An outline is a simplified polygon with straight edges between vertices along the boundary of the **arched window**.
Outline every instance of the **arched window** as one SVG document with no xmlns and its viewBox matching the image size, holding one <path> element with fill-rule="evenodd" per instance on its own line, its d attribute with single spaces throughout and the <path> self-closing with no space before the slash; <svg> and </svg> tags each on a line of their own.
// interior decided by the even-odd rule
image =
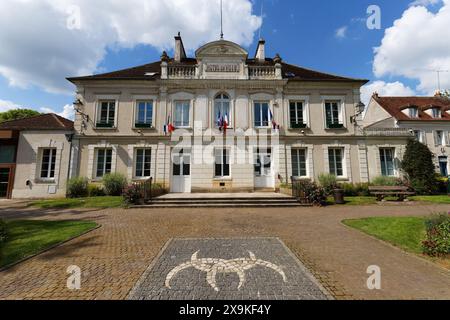
<svg viewBox="0 0 450 320">
<path fill-rule="evenodd" d="M 222 121 L 226 119 L 229 127 L 230 125 L 231 118 L 230 109 L 230 99 L 228 95 L 223 93 L 216 95 L 214 102 L 214 111 L 215 119 L 214 119 L 216 127 L 219 127 L 221 122 Z"/>
</svg>

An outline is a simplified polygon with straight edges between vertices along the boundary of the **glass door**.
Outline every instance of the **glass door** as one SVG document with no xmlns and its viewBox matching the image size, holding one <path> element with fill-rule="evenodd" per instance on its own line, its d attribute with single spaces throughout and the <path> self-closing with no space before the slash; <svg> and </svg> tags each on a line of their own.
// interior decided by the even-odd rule
<svg viewBox="0 0 450 320">
<path fill-rule="evenodd" d="M 9 189 L 10 171 L 12 170 L 9 168 L 0 168 L 0 198 L 7 198 Z"/>
</svg>

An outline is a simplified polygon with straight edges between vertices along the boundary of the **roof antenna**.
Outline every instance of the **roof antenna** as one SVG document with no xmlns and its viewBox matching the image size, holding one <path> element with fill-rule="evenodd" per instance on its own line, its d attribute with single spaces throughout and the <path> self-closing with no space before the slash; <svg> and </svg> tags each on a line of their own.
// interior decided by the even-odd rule
<svg viewBox="0 0 450 320">
<path fill-rule="evenodd" d="M 263 0 L 261 0 L 261 17 L 262 21 L 259 29 L 259 40 L 263 39 L 261 38 L 261 34 L 263 23 Z"/>
<path fill-rule="evenodd" d="M 441 73 L 450 72 L 450 70 L 435 70 L 435 71 L 437 74 L 437 79 L 438 89 L 440 93 L 441 91 L 441 86 L 440 75 Z"/>
<path fill-rule="evenodd" d="M 220 39 L 222 40 L 224 39 L 223 28 L 223 0 L 220 0 L 220 6 L 221 22 L 221 30 Z"/>
</svg>

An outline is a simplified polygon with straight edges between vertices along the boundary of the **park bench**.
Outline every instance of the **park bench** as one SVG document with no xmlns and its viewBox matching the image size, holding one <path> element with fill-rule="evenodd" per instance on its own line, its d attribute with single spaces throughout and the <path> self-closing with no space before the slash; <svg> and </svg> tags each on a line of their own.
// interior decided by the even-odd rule
<svg viewBox="0 0 450 320">
<path fill-rule="evenodd" d="M 415 195 L 415 192 L 410 191 L 408 187 L 404 186 L 373 186 L 369 187 L 369 193 L 377 197 L 377 201 L 383 201 L 385 197 L 398 197 L 399 202 L 400 201 L 404 201 L 409 196 Z"/>
</svg>

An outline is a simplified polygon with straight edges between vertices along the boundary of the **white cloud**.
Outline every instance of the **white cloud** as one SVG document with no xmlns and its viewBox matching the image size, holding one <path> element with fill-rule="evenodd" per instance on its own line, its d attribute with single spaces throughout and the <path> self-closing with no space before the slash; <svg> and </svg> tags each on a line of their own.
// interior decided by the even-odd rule
<svg viewBox="0 0 450 320">
<path fill-rule="evenodd" d="M 338 28 L 335 32 L 335 37 L 341 39 L 346 38 L 347 33 L 348 29 L 348 26 L 344 26 L 340 28 Z"/>
<path fill-rule="evenodd" d="M 47 113 L 53 113 L 68 119 L 74 120 L 74 109 L 73 105 L 68 105 L 70 104 L 63 106 L 63 110 L 62 112 L 58 112 L 53 109 L 48 107 L 44 107 L 40 108 L 40 112 Z"/>
<path fill-rule="evenodd" d="M 401 18 L 395 21 L 393 26 L 385 31 L 385 34 L 380 47 L 375 48 L 375 56 L 373 68 L 374 72 L 377 77 L 389 76 L 400 76 L 420 81 L 416 89 L 424 94 L 433 94 L 437 87 L 437 77 L 436 70 L 450 70 L 450 44 L 448 32 L 450 29 L 450 0 L 443 0 L 443 4 L 437 13 L 430 12 L 425 6 L 414 6 L 407 9 Z M 441 88 L 450 88 L 450 73 L 441 73 Z"/>
<path fill-rule="evenodd" d="M 416 0 L 411 3 L 410 2 L 410 6 L 426 6 L 435 5 L 442 2 L 442 0 Z"/>
<path fill-rule="evenodd" d="M 146 0 L 131 0 L 127 1 L 117 0 L 98 1 L 84 0 L 9 0 L 0 2 L 0 74 L 8 79 L 10 85 L 26 88 L 32 84 L 49 92 L 70 94 L 72 90 L 64 77 L 90 74 L 96 71 L 105 54 L 107 48 L 131 48 L 139 44 L 151 45 L 159 49 L 171 49 L 173 44 L 173 36 L 181 30 L 186 49 L 192 51 L 205 42 L 218 39 L 220 31 L 219 0 Z M 225 38 L 245 46 L 252 43 L 254 33 L 261 25 L 261 18 L 252 14 L 252 0 L 226 0 L 224 4 L 224 28 Z M 80 20 L 73 20 L 70 10 L 75 4 L 80 10 Z M 80 22 L 80 29 L 68 28 L 68 22 Z"/>
<path fill-rule="evenodd" d="M 3 112 L 14 109 L 18 109 L 22 108 L 22 107 L 10 101 L 4 100 L 0 100 L 0 112 Z"/>
<path fill-rule="evenodd" d="M 366 85 L 361 88 L 361 101 L 367 106 L 370 101 L 370 99 L 374 92 L 377 92 L 381 96 L 414 96 L 415 94 L 414 90 L 400 82 L 395 82 L 387 83 L 383 81 L 375 81 Z"/>
</svg>

